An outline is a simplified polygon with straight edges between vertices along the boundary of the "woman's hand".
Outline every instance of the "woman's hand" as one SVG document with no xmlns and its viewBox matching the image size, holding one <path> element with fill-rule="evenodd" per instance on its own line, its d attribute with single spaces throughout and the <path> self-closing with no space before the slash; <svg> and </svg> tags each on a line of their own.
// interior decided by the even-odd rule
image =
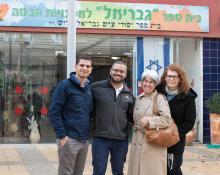
<svg viewBox="0 0 220 175">
<path fill-rule="evenodd" d="M 148 117 L 142 117 L 140 121 L 140 123 L 143 128 L 147 126 L 148 124 L 149 126 L 149 122 Z"/>
</svg>

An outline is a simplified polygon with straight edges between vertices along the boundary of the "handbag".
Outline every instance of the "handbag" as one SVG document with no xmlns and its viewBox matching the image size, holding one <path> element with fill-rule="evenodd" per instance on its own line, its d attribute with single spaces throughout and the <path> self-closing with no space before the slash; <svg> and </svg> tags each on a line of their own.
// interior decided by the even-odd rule
<svg viewBox="0 0 220 175">
<path fill-rule="evenodd" d="M 159 146 L 166 147 L 170 147 L 174 145 L 180 141 L 178 130 L 176 125 L 173 120 L 172 120 L 171 124 L 167 127 L 165 128 L 161 128 L 151 129 L 147 127 L 144 128 L 144 132 L 146 137 L 147 142 L 154 144 L 161 145 Z M 156 94 L 153 103 L 153 115 L 160 115 L 157 109 L 157 98 L 158 94 Z"/>
</svg>

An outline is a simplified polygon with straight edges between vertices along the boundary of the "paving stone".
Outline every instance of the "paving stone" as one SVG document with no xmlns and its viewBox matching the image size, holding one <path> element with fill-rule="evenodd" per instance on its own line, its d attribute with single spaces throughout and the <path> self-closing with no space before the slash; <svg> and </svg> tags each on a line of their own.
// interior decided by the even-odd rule
<svg viewBox="0 0 220 175">
<path fill-rule="evenodd" d="M 28 148 L 17 148 L 17 150 L 21 157 L 24 162 L 24 164 L 27 168 L 30 174 L 31 175 L 53 175 L 57 174 L 57 170 L 54 167 L 52 163 L 53 162 L 48 161 L 35 146 L 35 148 L 30 148 L 26 147 Z"/>
<path fill-rule="evenodd" d="M 0 175 L 56 175 L 58 166 L 57 155 L 57 148 L 56 144 L 0 144 Z M 220 149 L 207 149 L 206 145 L 198 144 L 194 144 L 196 145 L 186 147 L 184 155 L 184 159 L 182 168 L 184 175 L 220 175 Z M 90 145 L 85 168 L 83 175 L 92 175 L 92 164 L 91 145 Z M 129 155 L 128 153 L 124 169 L 125 175 L 127 174 L 128 159 Z M 109 162 L 108 165 L 106 175 L 111 175 L 111 166 Z M 13 154 L 15 155 L 13 158 Z"/>
</svg>

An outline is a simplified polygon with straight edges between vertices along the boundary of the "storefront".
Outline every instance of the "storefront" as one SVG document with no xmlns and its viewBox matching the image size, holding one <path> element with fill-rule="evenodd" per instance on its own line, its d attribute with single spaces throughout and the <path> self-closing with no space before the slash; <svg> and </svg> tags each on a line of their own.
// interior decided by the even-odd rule
<svg viewBox="0 0 220 175">
<path fill-rule="evenodd" d="M 209 120 L 206 111 L 203 107 L 203 100 L 207 98 L 220 89 L 220 38 L 220 22 L 220 13 L 217 9 L 220 3 L 213 0 L 198 2 L 192 1 L 156 0 L 152 1 L 134 0 L 97 1 L 77 1 L 77 32 L 76 49 L 77 55 L 88 54 L 93 58 L 94 70 L 91 76 L 92 81 L 105 79 L 108 75 L 111 64 L 118 59 L 125 61 L 128 66 L 128 75 L 126 80 L 130 88 L 137 96 L 139 75 L 146 68 L 155 69 L 161 74 L 165 66 L 172 63 L 180 63 L 186 71 L 192 86 L 198 94 L 197 102 L 197 140 L 201 142 L 209 142 Z M 67 0 L 50 0 L 45 2 L 41 0 L 5 0 L 0 2 L 0 82 L 1 109 L 0 114 L 1 142 L 28 142 L 29 132 L 27 118 L 35 114 L 41 136 L 41 142 L 53 142 L 55 137 L 54 133 L 47 116 L 52 92 L 58 82 L 66 77 L 67 65 L 67 37 L 66 33 L 67 19 Z"/>
</svg>

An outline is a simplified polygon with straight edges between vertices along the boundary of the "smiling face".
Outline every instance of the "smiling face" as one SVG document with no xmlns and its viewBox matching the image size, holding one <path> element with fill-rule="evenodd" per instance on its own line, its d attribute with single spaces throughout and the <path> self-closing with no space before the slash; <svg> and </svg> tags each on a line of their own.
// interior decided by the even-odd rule
<svg viewBox="0 0 220 175">
<path fill-rule="evenodd" d="M 113 83 L 120 83 L 124 81 L 126 77 L 127 72 L 127 68 L 126 65 L 122 64 L 114 64 L 111 69 L 110 72 L 111 79 Z"/>
<path fill-rule="evenodd" d="M 146 95 L 150 95 L 155 90 L 156 84 L 155 80 L 153 80 L 149 75 L 145 77 L 142 81 L 142 88 L 144 92 Z"/>
<path fill-rule="evenodd" d="M 175 71 L 168 70 L 166 76 L 165 80 L 168 88 L 169 89 L 173 91 L 177 90 L 178 88 L 178 87 L 180 80 L 178 73 Z"/>
<path fill-rule="evenodd" d="M 79 80 L 83 79 L 87 79 L 87 78 L 90 74 L 92 70 L 92 68 L 91 61 L 89 60 L 80 59 L 78 63 L 76 64 L 75 68 L 76 72 L 76 76 Z"/>
</svg>

